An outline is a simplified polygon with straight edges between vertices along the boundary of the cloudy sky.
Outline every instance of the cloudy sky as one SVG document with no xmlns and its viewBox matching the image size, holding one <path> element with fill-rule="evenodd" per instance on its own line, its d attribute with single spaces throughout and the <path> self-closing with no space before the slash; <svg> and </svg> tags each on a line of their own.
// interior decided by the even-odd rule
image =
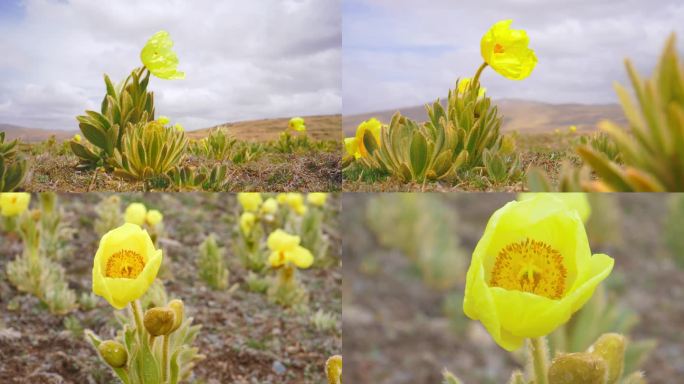
<svg viewBox="0 0 684 384">
<path fill-rule="evenodd" d="M 482 61 L 479 51 L 480 38 L 495 21 L 513 19 L 513 28 L 527 30 L 540 62 L 530 78 L 519 82 L 507 80 L 488 68 L 481 80 L 494 98 L 522 98 L 550 102 L 608 103 L 617 101 L 612 86 L 613 81 L 627 82 L 622 59 L 631 57 L 640 71 L 650 74 L 668 35 L 673 31 L 678 32 L 680 49 L 684 47 L 684 0 L 450 0 L 343 0 L 343 112 L 347 114 L 375 111 L 405 106 L 415 106 L 446 95 L 449 87 L 453 87 L 457 77 L 472 76 Z"/>
<path fill-rule="evenodd" d="M 128 75 L 132 69 L 140 65 L 139 52 L 151 35 L 162 29 L 169 31 L 180 60 L 179 69 L 186 72 L 186 80 L 169 81 L 153 78 L 150 88 L 155 92 L 157 112 L 185 125 L 187 129 L 203 128 L 224 122 L 296 115 L 341 113 L 341 0 L 262 0 L 254 1 L 232 0 L 144 0 L 0 0 L 0 122 L 49 129 L 77 129 L 75 117 L 86 109 L 97 109 L 104 93 L 103 72 L 117 82 Z"/>
</svg>

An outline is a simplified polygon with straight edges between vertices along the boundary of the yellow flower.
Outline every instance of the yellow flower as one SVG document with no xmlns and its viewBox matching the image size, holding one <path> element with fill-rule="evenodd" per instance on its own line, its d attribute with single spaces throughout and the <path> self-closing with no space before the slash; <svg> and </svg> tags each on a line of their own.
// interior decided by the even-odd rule
<svg viewBox="0 0 684 384">
<path fill-rule="evenodd" d="M 173 43 L 168 32 L 164 31 L 159 31 L 150 38 L 142 50 L 140 56 L 142 62 L 151 73 L 161 79 L 185 79 L 185 73 L 177 71 L 178 62 L 178 58 L 176 54 L 172 49 Z"/>
<path fill-rule="evenodd" d="M 273 214 L 277 212 L 279 204 L 277 200 L 273 198 L 268 198 L 263 204 L 261 208 L 261 211 L 266 214 Z"/>
<path fill-rule="evenodd" d="M 568 193 L 542 193 L 545 195 L 555 197 L 564 203 L 568 208 L 576 210 L 579 214 L 583 222 L 586 223 L 591 215 L 591 207 L 585 193 L 575 193 L 572 192 Z M 520 193 L 517 200 L 521 201 L 528 200 L 533 198 L 539 193 Z"/>
<path fill-rule="evenodd" d="M 288 127 L 293 130 L 298 132 L 302 132 L 306 131 L 306 128 L 305 123 L 303 118 L 299 117 L 295 117 L 289 120 L 289 122 Z"/>
<path fill-rule="evenodd" d="M 9 217 L 16 216 L 24 212 L 28 207 L 30 202 L 31 196 L 29 193 L 0 193 L 0 212 L 2 216 Z"/>
<path fill-rule="evenodd" d="M 313 193 L 309 193 L 307 196 L 307 200 L 310 204 L 318 206 L 324 206 L 326 202 L 328 195 L 327 193 L 315 192 Z"/>
<path fill-rule="evenodd" d="M 162 250 L 155 249 L 149 234 L 138 225 L 127 223 L 110 231 L 102 237 L 93 263 L 93 272 L 92 289 L 94 293 L 104 298 L 116 309 L 121 309 L 144 294 L 155 279 L 162 261 Z"/>
<path fill-rule="evenodd" d="M 366 131 L 369 131 L 373 136 L 378 144 L 381 142 L 380 135 L 382 127 L 382 123 L 376 118 L 372 118 L 368 120 L 361 123 L 357 128 L 355 137 L 358 149 L 358 155 L 354 154 L 355 158 L 364 157 L 369 155 L 367 150 L 364 144 L 363 139 Z"/>
<path fill-rule="evenodd" d="M 180 123 L 176 123 L 174 126 L 174 129 L 179 132 L 183 132 L 184 131 L 184 127 Z"/>
<path fill-rule="evenodd" d="M 529 42 L 529 38 L 524 30 L 513 30 L 509 28 L 513 20 L 504 20 L 496 23 L 483 37 L 481 41 L 481 54 L 486 63 L 490 66 L 497 72 L 507 78 L 513 80 L 522 80 L 529 76 L 537 64 L 537 58 L 533 50 L 528 47 Z"/>
<path fill-rule="evenodd" d="M 306 213 L 307 209 L 306 205 L 304 203 L 304 199 L 302 193 L 296 193 L 292 192 L 290 193 L 286 193 L 284 199 L 283 203 L 288 205 L 293 211 L 299 215 L 302 215 Z"/>
<path fill-rule="evenodd" d="M 145 206 L 141 203 L 131 203 L 125 211 L 124 218 L 125 222 L 135 224 L 141 227 L 145 222 L 147 215 L 147 210 Z"/>
<path fill-rule="evenodd" d="M 149 225 L 153 227 L 160 223 L 163 219 L 163 215 L 160 211 L 156 210 L 151 210 L 147 212 L 146 216 L 146 220 Z"/>
<path fill-rule="evenodd" d="M 469 85 L 470 85 L 471 79 L 466 77 L 459 80 L 458 84 L 458 88 L 457 90 L 459 94 L 464 94 L 466 91 Z M 483 97 L 486 91 L 486 88 L 482 87 L 481 86 L 478 92 L 478 97 Z"/>
<path fill-rule="evenodd" d="M 73 138 L 73 139 L 75 142 L 79 143 L 83 140 L 82 139 L 81 135 L 77 134 L 75 134 Z"/>
<path fill-rule="evenodd" d="M 570 319 L 572 314 L 581 308 L 592 295 L 598 284 L 610 274 L 614 263 L 613 259 L 603 254 L 592 255 L 584 226 L 578 212 L 569 208 L 559 199 L 550 195 L 538 194 L 529 200 L 511 202 L 495 212 L 490 219 L 483 235 L 475 248 L 467 275 L 464 304 L 464 313 L 472 319 L 481 321 L 496 342 L 503 348 L 510 351 L 521 347 L 525 339 L 545 336 Z"/>
<path fill-rule="evenodd" d="M 346 151 L 349 156 L 353 156 L 356 160 L 357 159 L 362 156 L 361 155 L 359 151 L 359 142 L 356 137 L 349 137 L 344 139 L 344 146 Z"/>
<path fill-rule="evenodd" d="M 238 193 L 237 197 L 239 203 L 245 211 L 250 212 L 256 212 L 259 208 L 262 203 L 262 197 L 260 193 L 254 192 L 245 192 L 241 193 Z"/>
<path fill-rule="evenodd" d="M 164 126 L 166 126 L 168 123 L 169 125 L 170 120 L 167 116 L 160 116 L 157 118 L 157 122 Z"/>
<path fill-rule="evenodd" d="M 276 199 L 279 204 L 285 204 L 287 203 L 288 195 L 287 193 L 279 193 L 278 195 L 277 193 Z"/>
<path fill-rule="evenodd" d="M 239 225 L 241 230 L 244 235 L 247 236 L 251 233 L 256 221 L 256 216 L 251 212 L 245 212 L 240 216 Z"/>
<path fill-rule="evenodd" d="M 291 235 L 280 229 L 278 229 L 269 235 L 267 242 L 268 247 L 271 251 L 269 258 L 269 262 L 272 267 L 279 267 L 287 263 L 291 263 L 300 268 L 307 268 L 311 266 L 313 262 L 313 256 L 310 251 L 300 245 L 300 237 Z"/>
<path fill-rule="evenodd" d="M 571 125 L 569 128 L 569 132 L 571 133 L 575 133 L 577 131 L 577 127 L 575 125 Z"/>
</svg>

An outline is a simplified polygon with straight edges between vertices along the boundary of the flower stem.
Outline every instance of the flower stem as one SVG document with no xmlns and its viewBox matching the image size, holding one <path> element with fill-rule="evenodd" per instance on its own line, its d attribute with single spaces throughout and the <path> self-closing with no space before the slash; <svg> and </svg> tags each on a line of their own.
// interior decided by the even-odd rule
<svg viewBox="0 0 684 384">
<path fill-rule="evenodd" d="M 169 335 L 164 335 L 163 338 L 163 342 L 162 365 L 162 383 L 166 383 L 167 378 L 168 374 L 169 364 L 169 357 L 168 359 L 169 351 Z"/>
<path fill-rule="evenodd" d="M 535 380 L 534 381 L 535 384 L 548 384 L 548 366 L 546 346 L 546 341 L 543 336 L 538 338 L 531 338 L 529 344 L 530 352 L 532 359 Z"/>
<path fill-rule="evenodd" d="M 132 302 L 131 301 L 130 305 L 136 325 L 136 331 L 139 337 L 139 341 L 141 344 L 144 342 L 143 335 L 143 325 L 141 315 L 140 301 L 136 300 Z"/>
<path fill-rule="evenodd" d="M 484 70 L 488 65 L 487 62 L 484 62 L 479 68 L 476 73 L 474 77 L 472 82 L 473 86 L 479 86 L 479 79 L 481 75 Z"/>
</svg>

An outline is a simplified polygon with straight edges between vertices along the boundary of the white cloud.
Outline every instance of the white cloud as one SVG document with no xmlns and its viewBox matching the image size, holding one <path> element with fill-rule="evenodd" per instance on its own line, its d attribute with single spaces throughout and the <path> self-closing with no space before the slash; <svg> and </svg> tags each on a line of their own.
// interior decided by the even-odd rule
<svg viewBox="0 0 684 384">
<path fill-rule="evenodd" d="M 514 19 L 513 28 L 527 29 L 540 62 L 530 78 L 520 82 L 507 80 L 488 69 L 482 79 L 492 96 L 500 98 L 524 98 L 549 102 L 607 103 L 617 101 L 612 86 L 613 81 L 627 82 L 623 59 L 632 58 L 640 72 L 650 73 L 654 68 L 667 36 L 674 31 L 680 36 L 679 46 L 684 48 L 684 4 L 679 0 L 661 0 L 657 2 L 646 0 L 491 0 L 469 1 L 445 0 L 344 0 L 343 29 L 343 112 L 349 114 L 417 105 L 445 95 L 457 77 L 472 76 L 482 60 L 479 53 L 479 42 L 482 35 L 494 22 L 504 19 Z"/>
<path fill-rule="evenodd" d="M 162 28 L 170 32 L 180 60 L 180 69 L 186 72 L 186 80 L 168 81 L 152 78 L 151 83 L 158 112 L 184 124 L 189 129 L 200 128 L 229 121 L 298 115 L 341 113 L 341 51 L 340 0 L 261 0 L 257 1 L 173 0 L 140 1 L 134 0 L 23 0 L 23 16 L 0 21 L 0 122 L 55 129 L 76 129 L 75 117 L 87 108 L 97 108 L 104 93 L 103 73 L 118 81 L 125 77 L 136 66 L 140 65 L 139 52 L 149 36 Z"/>
</svg>

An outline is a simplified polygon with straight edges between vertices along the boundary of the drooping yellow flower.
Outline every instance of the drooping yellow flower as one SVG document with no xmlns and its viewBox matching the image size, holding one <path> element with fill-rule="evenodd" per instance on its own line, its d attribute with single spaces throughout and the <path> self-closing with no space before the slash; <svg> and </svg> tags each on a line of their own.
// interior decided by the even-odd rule
<svg viewBox="0 0 684 384">
<path fill-rule="evenodd" d="M 268 198 L 263 204 L 261 208 L 261 211 L 266 214 L 273 214 L 277 212 L 279 204 L 277 200 L 273 198 Z"/>
<path fill-rule="evenodd" d="M 140 226 L 144 224 L 147 217 L 147 210 L 144 204 L 140 203 L 132 203 L 125 209 L 124 219 L 126 223 L 131 223 Z"/>
<path fill-rule="evenodd" d="M 577 126 L 573 125 L 572 124 L 569 128 L 569 132 L 571 133 L 575 133 L 577 130 Z"/>
<path fill-rule="evenodd" d="M 169 124 L 170 120 L 167 116 L 160 116 L 157 118 L 157 122 L 162 125 L 165 126 L 168 124 Z"/>
<path fill-rule="evenodd" d="M 470 85 L 471 79 L 466 77 L 467 78 L 461 78 L 458 82 L 458 88 L 457 90 L 459 94 L 464 94 L 466 91 L 469 85 Z M 480 87 L 480 88 L 478 92 L 478 97 L 483 97 L 486 91 L 486 87 Z"/>
<path fill-rule="evenodd" d="M 583 222 L 586 223 L 591 215 L 591 206 L 585 193 L 577 192 L 571 192 L 567 193 L 542 193 L 545 195 L 555 197 L 567 206 L 568 208 L 576 210 L 579 214 Z M 518 200 L 522 201 L 531 199 L 541 193 L 520 193 L 518 196 Z"/>
<path fill-rule="evenodd" d="M 524 30 L 513 30 L 509 28 L 513 20 L 504 20 L 496 23 L 483 37 L 481 41 L 481 54 L 486 63 L 490 66 L 497 72 L 507 78 L 513 80 L 521 80 L 526 78 L 531 74 L 537 63 L 537 58 L 533 50 L 528 47 L 529 43 L 529 38 Z"/>
<path fill-rule="evenodd" d="M 356 144 L 358 151 L 357 150 L 358 156 L 356 153 L 354 154 L 355 158 L 364 157 L 368 156 L 369 154 L 364 144 L 363 139 L 366 131 L 369 131 L 373 136 L 378 144 L 381 142 L 380 135 L 382 127 L 382 123 L 376 118 L 372 118 L 368 120 L 361 123 L 357 128 L 355 137 L 356 139 Z"/>
<path fill-rule="evenodd" d="M 244 212 L 240 217 L 239 221 L 239 225 L 242 232 L 245 236 L 249 236 L 256 222 L 256 216 L 251 212 Z"/>
<path fill-rule="evenodd" d="M 273 267 L 280 267 L 287 263 L 291 263 L 298 267 L 303 269 L 308 268 L 313 264 L 313 256 L 309 250 L 299 245 L 300 243 L 300 236 L 291 235 L 280 229 L 278 229 L 269 235 L 267 242 L 268 247 L 271 251 L 269 258 L 269 264 Z"/>
<path fill-rule="evenodd" d="M 25 211 L 28 207 L 30 202 L 31 196 L 29 193 L 13 193 L 10 192 L 6 193 L 0 193 L 0 215 L 7 217 L 11 217 L 19 215 Z"/>
<path fill-rule="evenodd" d="M 162 261 L 162 250 L 155 249 L 149 234 L 136 224 L 127 223 L 110 231 L 102 237 L 93 263 L 92 289 L 94 293 L 104 298 L 116 309 L 121 309 L 144 294 L 155 279 Z"/>
<path fill-rule="evenodd" d="M 243 193 L 238 193 L 237 197 L 239 203 L 245 211 L 250 212 L 257 212 L 259 208 L 263 201 L 260 193 L 256 192 L 241 192 Z"/>
<path fill-rule="evenodd" d="M 472 319 L 481 321 L 495 341 L 503 348 L 510 351 L 521 347 L 525 339 L 545 336 L 570 319 L 572 314 L 581 308 L 592 295 L 598 284 L 610 274 L 614 261 L 608 255 L 598 254 L 592 256 L 584 226 L 577 210 L 569 208 L 554 195 L 538 194 L 529 200 L 511 202 L 495 212 L 490 219 L 483 235 L 475 248 L 467 275 L 464 304 L 464 313 Z"/>
<path fill-rule="evenodd" d="M 177 71 L 178 63 L 178 58 L 176 54 L 172 49 L 173 43 L 168 32 L 164 31 L 159 31 L 150 38 L 142 50 L 140 56 L 142 62 L 149 71 L 158 78 L 165 79 L 185 79 L 185 73 Z"/>
<path fill-rule="evenodd" d="M 160 223 L 163 219 L 163 215 L 160 211 L 156 210 L 149 210 L 146 215 L 146 220 L 149 225 L 153 227 Z"/>
<path fill-rule="evenodd" d="M 80 143 L 82 140 L 82 138 L 80 134 L 76 134 L 73 136 L 73 140 L 78 143 Z"/>
<path fill-rule="evenodd" d="M 327 193 L 317 192 L 312 192 L 307 195 L 307 200 L 310 204 L 321 207 L 325 205 L 328 195 Z"/>
<path fill-rule="evenodd" d="M 303 118 L 299 117 L 295 117 L 289 120 L 288 128 L 298 132 L 302 132 L 306 131 L 306 126 Z"/>
<path fill-rule="evenodd" d="M 349 138 L 344 138 L 344 146 L 346 151 L 349 156 L 353 156 L 356 159 L 360 157 L 361 157 L 361 155 L 359 151 L 359 143 L 356 137 L 347 137 Z"/>
</svg>

